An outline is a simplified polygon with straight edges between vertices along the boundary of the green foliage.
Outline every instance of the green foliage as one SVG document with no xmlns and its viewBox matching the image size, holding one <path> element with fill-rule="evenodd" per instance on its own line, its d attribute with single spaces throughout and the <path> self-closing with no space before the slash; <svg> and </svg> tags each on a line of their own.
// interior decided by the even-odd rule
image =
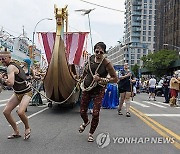
<svg viewBox="0 0 180 154">
<path fill-rule="evenodd" d="M 132 65 L 132 71 L 137 78 L 139 75 L 138 71 L 139 73 L 139 67 L 136 63 L 133 67 Z"/>
<path fill-rule="evenodd" d="M 148 69 L 150 71 L 157 76 L 160 76 L 166 73 L 166 71 L 169 67 L 172 62 L 178 59 L 177 52 L 173 50 L 168 50 L 164 49 L 153 53 L 148 54 L 147 56 L 143 56 L 141 59 L 143 62 L 143 67 Z"/>
</svg>

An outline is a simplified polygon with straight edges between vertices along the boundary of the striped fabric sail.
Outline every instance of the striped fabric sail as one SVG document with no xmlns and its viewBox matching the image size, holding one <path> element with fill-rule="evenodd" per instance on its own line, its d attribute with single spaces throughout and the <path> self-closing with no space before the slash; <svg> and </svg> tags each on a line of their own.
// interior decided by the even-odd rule
<svg viewBox="0 0 180 154">
<path fill-rule="evenodd" d="M 88 32 L 72 32 L 64 34 L 64 41 L 66 49 L 66 56 L 69 64 L 73 64 L 81 66 L 84 64 L 83 52 L 87 50 L 87 46 L 85 42 L 87 42 L 87 37 Z M 55 32 L 41 32 L 42 39 L 46 56 L 48 63 L 50 63 L 51 57 L 53 50 L 56 34 Z"/>
</svg>

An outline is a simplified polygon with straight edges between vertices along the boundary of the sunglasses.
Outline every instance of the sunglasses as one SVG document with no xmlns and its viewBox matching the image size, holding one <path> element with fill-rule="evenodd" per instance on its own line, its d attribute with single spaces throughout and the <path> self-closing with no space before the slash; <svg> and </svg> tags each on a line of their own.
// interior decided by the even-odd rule
<svg viewBox="0 0 180 154">
<path fill-rule="evenodd" d="M 101 50 L 95 50 L 95 53 L 98 54 L 103 54 L 105 53 Z"/>
<path fill-rule="evenodd" d="M 7 58 L 0 58 L 0 61 L 3 61 Z"/>
</svg>

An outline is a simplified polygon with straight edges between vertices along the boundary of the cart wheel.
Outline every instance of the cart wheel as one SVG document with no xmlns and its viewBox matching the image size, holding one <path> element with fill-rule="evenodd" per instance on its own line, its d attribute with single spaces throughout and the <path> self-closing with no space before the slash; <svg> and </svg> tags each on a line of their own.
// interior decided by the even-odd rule
<svg viewBox="0 0 180 154">
<path fill-rule="evenodd" d="M 49 102 L 48 105 L 49 108 L 52 108 L 53 104 L 52 106 L 52 102 Z"/>
</svg>

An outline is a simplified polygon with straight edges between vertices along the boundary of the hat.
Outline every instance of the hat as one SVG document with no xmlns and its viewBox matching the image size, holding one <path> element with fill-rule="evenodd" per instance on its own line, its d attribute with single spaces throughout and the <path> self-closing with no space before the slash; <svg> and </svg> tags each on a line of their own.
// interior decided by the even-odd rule
<svg viewBox="0 0 180 154">
<path fill-rule="evenodd" d="M 27 65 L 31 66 L 29 65 L 31 65 L 31 60 L 28 58 L 24 59 L 23 61 L 27 63 Z"/>
</svg>

